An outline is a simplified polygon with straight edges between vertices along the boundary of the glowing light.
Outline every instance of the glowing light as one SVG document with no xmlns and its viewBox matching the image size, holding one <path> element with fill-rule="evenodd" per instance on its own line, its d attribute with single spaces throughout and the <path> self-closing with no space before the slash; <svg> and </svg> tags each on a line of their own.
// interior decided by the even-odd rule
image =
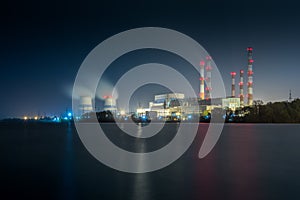
<svg viewBox="0 0 300 200">
<path fill-rule="evenodd" d="M 68 114 L 68 117 L 71 117 L 72 115 L 72 113 L 70 111 Z"/>
<path fill-rule="evenodd" d="M 33 118 L 36 120 L 38 120 L 38 117 L 36 116 Z"/>
<path fill-rule="evenodd" d="M 252 47 L 248 47 L 247 50 L 248 51 L 253 51 L 253 48 Z"/>
<path fill-rule="evenodd" d="M 244 72 L 244 70 L 240 70 L 240 73 L 243 74 Z"/>
<path fill-rule="evenodd" d="M 253 59 L 249 59 L 249 63 L 253 63 L 255 61 Z"/>
<path fill-rule="evenodd" d="M 125 111 L 123 110 L 121 110 L 120 113 L 121 115 L 125 115 Z"/>
<path fill-rule="evenodd" d="M 211 66 L 207 66 L 206 69 L 207 71 L 211 71 L 212 69 L 212 67 Z"/>
<path fill-rule="evenodd" d="M 200 66 L 204 66 L 205 64 L 205 63 L 202 59 L 200 62 Z"/>
<path fill-rule="evenodd" d="M 24 120 L 27 120 L 29 118 L 26 116 L 24 116 Z"/>
<path fill-rule="evenodd" d="M 198 80 L 204 81 L 205 79 L 206 78 L 202 77 Z"/>
<path fill-rule="evenodd" d="M 232 76 L 236 76 L 236 72 L 232 72 L 230 73 Z"/>
<path fill-rule="evenodd" d="M 253 71 L 248 71 L 248 75 L 253 75 Z"/>
</svg>

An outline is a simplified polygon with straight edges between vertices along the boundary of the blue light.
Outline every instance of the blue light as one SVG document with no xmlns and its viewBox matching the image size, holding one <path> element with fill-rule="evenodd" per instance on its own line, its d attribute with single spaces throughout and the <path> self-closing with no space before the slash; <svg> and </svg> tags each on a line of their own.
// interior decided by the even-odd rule
<svg viewBox="0 0 300 200">
<path fill-rule="evenodd" d="M 60 118 L 59 117 L 55 117 L 51 120 L 54 122 L 60 122 Z"/>
<path fill-rule="evenodd" d="M 188 119 L 191 119 L 193 117 L 190 115 L 188 115 Z"/>
<path fill-rule="evenodd" d="M 66 117 L 64 117 L 64 120 L 68 120 L 68 118 Z"/>
<path fill-rule="evenodd" d="M 70 113 L 69 111 L 68 116 L 71 117 L 72 115 L 71 111 Z"/>
</svg>

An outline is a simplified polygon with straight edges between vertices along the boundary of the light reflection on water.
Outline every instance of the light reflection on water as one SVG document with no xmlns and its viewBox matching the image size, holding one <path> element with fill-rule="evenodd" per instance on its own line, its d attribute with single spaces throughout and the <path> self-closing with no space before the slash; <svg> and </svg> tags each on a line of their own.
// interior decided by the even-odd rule
<svg viewBox="0 0 300 200">
<path fill-rule="evenodd" d="M 203 159 L 198 159 L 198 152 L 205 134 L 206 124 L 200 124 L 200 128 L 194 142 L 185 154 L 171 165 L 161 170 L 155 172 L 142 174 L 130 174 L 116 171 L 100 163 L 89 154 L 80 141 L 72 124 L 64 126 L 43 125 L 27 125 L 24 130 L 24 125 L 1 126 L 0 135 L 1 159 L 0 168 L 3 172 L 1 186 L 4 195 L 20 195 L 20 197 L 45 196 L 56 197 L 55 199 L 134 199 L 138 200 L 159 199 L 187 199 L 191 200 L 206 199 L 300 199 L 299 189 L 300 185 L 300 125 L 238 124 L 226 124 L 219 140 L 212 152 Z M 122 145 L 129 146 L 134 150 L 138 148 L 140 152 L 146 152 L 152 150 L 149 146 L 154 145 L 155 141 L 146 142 L 140 139 L 132 139 L 127 141 L 124 135 L 116 137 L 120 133 L 108 125 L 107 129 L 110 130 L 111 139 L 124 140 Z M 156 143 L 163 144 L 167 143 L 172 137 L 167 134 L 175 128 L 169 125 L 157 139 Z M 138 165 L 146 164 L 141 160 Z M 138 130 L 136 134 L 143 134 Z"/>
<path fill-rule="evenodd" d="M 66 199 L 73 199 L 75 198 L 75 194 L 74 192 L 75 188 L 74 181 L 74 159 L 73 130 L 72 126 L 69 122 L 67 125 L 65 139 L 65 150 L 64 152 L 62 165 L 63 175 L 62 180 L 63 178 L 63 189 L 62 191 L 63 197 L 61 198 Z"/>
</svg>

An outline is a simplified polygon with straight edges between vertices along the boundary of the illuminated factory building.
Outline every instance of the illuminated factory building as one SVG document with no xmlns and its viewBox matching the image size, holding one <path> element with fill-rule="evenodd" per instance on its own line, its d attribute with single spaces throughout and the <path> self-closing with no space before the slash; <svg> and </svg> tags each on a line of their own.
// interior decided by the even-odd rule
<svg viewBox="0 0 300 200">
<path fill-rule="evenodd" d="M 234 111 L 241 107 L 253 105 L 253 60 L 252 56 L 253 48 L 248 46 L 247 51 L 247 93 L 244 97 L 244 71 L 242 68 L 239 72 L 239 93 L 237 96 L 236 87 L 236 79 L 237 72 L 230 72 L 231 80 L 231 93 L 229 97 L 225 98 L 212 98 L 212 85 L 211 81 L 213 69 L 211 65 L 212 59 L 209 55 L 206 59 L 199 62 L 200 72 L 199 83 L 199 96 L 196 98 L 188 98 L 182 93 L 175 93 L 159 94 L 154 96 L 154 100 L 149 103 L 149 108 L 137 108 L 135 113 L 139 116 L 143 116 L 146 115 L 152 119 L 165 119 L 169 118 L 176 119 L 185 120 L 197 115 L 204 115 L 211 112 L 215 109 L 231 110 Z M 114 115 L 125 116 L 126 114 L 125 110 L 118 110 L 117 104 L 117 100 L 111 96 L 104 96 L 104 110 L 109 111 Z M 80 96 L 80 105 L 79 109 L 82 114 L 93 111 L 92 98 L 88 96 Z"/>
</svg>

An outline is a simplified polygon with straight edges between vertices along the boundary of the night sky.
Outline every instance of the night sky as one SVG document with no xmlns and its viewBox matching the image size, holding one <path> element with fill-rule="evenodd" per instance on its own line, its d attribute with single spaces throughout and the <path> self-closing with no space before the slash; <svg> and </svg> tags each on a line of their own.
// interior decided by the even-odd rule
<svg viewBox="0 0 300 200">
<path fill-rule="evenodd" d="M 98 3 L 87 1 L 52 1 L 10 1 L 1 5 L 0 10 L 1 20 L 0 45 L 1 55 L 0 59 L 1 67 L 0 79 L 1 91 L 0 118 L 18 116 L 42 114 L 59 114 L 71 108 L 71 90 L 77 72 L 83 60 L 94 47 L 107 38 L 120 32 L 133 28 L 150 26 L 170 28 L 181 32 L 191 37 L 201 44 L 212 56 L 222 74 L 228 95 L 230 93 L 230 71 L 238 71 L 242 68 L 246 71 L 247 59 L 246 47 L 251 45 L 254 49 L 254 99 L 261 99 L 265 102 L 279 100 L 287 100 L 291 88 L 293 97 L 300 97 L 299 77 L 300 73 L 299 57 L 300 49 L 300 4 L 293 0 L 279 1 L 239 1 L 210 0 L 184 1 L 135 1 L 94 1 Z M 161 55 L 153 52 L 146 52 L 142 57 L 146 61 L 162 58 L 148 55 Z M 116 77 L 112 70 L 106 76 L 111 75 L 113 81 Z M 151 91 L 151 86 L 145 88 Z M 149 92 L 149 99 L 153 95 Z M 158 88 L 153 86 L 152 91 Z M 129 66 L 130 62 L 123 64 Z M 197 81 L 195 85 L 199 87 Z"/>
</svg>

